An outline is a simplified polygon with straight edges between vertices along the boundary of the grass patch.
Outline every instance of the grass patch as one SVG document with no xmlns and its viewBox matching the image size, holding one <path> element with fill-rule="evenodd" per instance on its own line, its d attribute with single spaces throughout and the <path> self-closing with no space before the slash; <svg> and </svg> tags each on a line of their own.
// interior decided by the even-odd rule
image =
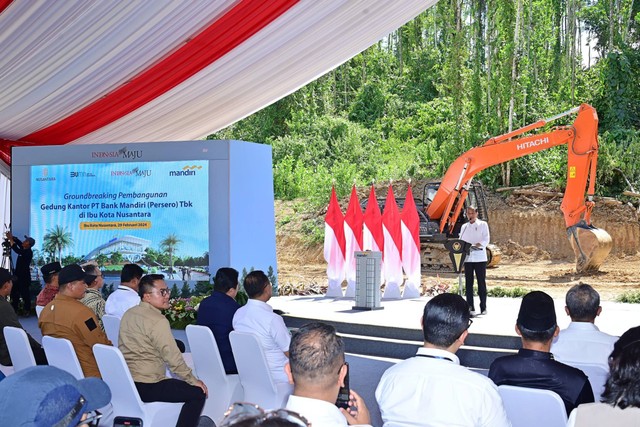
<svg viewBox="0 0 640 427">
<path fill-rule="evenodd" d="M 489 297 L 506 298 L 520 298 L 532 291 L 529 289 L 519 287 L 511 288 L 507 288 L 496 286 L 488 289 L 487 294 Z"/>
<path fill-rule="evenodd" d="M 617 302 L 628 303 L 633 303 L 635 304 L 640 303 L 640 290 L 636 290 L 634 291 L 629 291 L 622 294 L 617 297 L 616 300 Z"/>
</svg>

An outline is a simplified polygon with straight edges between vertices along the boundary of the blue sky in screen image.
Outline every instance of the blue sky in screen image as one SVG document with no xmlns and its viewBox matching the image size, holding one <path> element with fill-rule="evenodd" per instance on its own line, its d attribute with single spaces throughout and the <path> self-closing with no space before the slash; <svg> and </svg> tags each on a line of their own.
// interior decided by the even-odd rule
<svg viewBox="0 0 640 427">
<path fill-rule="evenodd" d="M 181 240 L 174 255 L 181 256 L 201 256 L 209 250 L 208 233 L 209 196 L 208 181 L 208 161 L 190 161 L 111 163 L 64 165 L 44 165 L 31 167 L 31 235 L 36 241 L 36 248 L 42 251 L 43 237 L 47 232 L 57 226 L 61 226 L 71 233 L 74 244 L 62 253 L 63 257 L 68 255 L 83 256 L 114 238 L 133 236 L 151 241 L 150 247 L 159 251 L 161 241 L 170 234 L 174 234 Z M 150 221 L 150 228 L 80 229 L 82 223 L 144 222 Z"/>
</svg>

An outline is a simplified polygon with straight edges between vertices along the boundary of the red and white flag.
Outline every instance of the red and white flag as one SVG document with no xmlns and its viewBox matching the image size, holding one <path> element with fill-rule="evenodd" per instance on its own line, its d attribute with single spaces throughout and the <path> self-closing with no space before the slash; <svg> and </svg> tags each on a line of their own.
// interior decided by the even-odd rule
<svg viewBox="0 0 640 427">
<path fill-rule="evenodd" d="M 402 241 L 400 213 L 391 186 L 389 188 L 382 217 L 382 221 L 384 237 L 384 266 L 383 270 L 386 281 L 385 289 L 383 297 L 392 299 L 401 298 L 400 285 L 403 281 L 401 253 L 402 249 Z"/>
<path fill-rule="evenodd" d="M 383 252 L 384 248 L 384 237 L 382 229 L 382 217 L 375 192 L 374 186 L 372 185 L 364 216 L 363 239 L 363 245 L 362 249 L 366 251 L 366 250 Z M 381 280 L 381 285 L 384 281 L 384 259 L 381 263 L 381 272 L 380 276 Z"/>
<path fill-rule="evenodd" d="M 355 185 L 353 185 L 351 196 L 345 216 L 344 228 L 346 245 L 345 256 L 345 273 L 347 281 L 346 297 L 355 298 L 356 262 L 354 252 L 362 250 L 363 244 L 363 213 L 359 203 Z"/>
<path fill-rule="evenodd" d="M 324 257 L 327 263 L 328 289 L 326 295 L 331 297 L 342 296 L 342 283 L 345 277 L 344 270 L 345 256 L 344 218 L 340 208 L 334 188 L 332 188 L 332 192 L 325 219 Z"/>
<path fill-rule="evenodd" d="M 407 277 L 404 288 L 403 298 L 415 298 L 420 297 L 421 277 L 421 262 L 419 233 L 420 221 L 410 185 L 407 192 L 403 209 L 401 215 L 402 253 L 402 266 Z"/>
</svg>

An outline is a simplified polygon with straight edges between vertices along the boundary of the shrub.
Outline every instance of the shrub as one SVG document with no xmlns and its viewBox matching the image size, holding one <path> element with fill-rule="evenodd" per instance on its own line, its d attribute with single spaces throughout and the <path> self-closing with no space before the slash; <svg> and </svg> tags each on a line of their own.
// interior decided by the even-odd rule
<svg viewBox="0 0 640 427">
<path fill-rule="evenodd" d="M 628 303 L 633 303 L 635 304 L 640 303 L 640 290 L 636 290 L 634 291 L 629 291 L 622 294 L 617 297 L 616 300 L 617 302 Z"/>
</svg>

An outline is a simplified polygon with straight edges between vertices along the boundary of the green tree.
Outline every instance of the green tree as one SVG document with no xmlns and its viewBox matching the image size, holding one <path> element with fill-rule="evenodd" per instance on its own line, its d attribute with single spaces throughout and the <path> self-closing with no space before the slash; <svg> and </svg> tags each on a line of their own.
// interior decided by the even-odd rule
<svg viewBox="0 0 640 427">
<path fill-rule="evenodd" d="M 174 283 L 171 288 L 170 297 L 172 299 L 179 298 L 180 296 L 180 292 L 178 287 L 176 283 Z"/>
<path fill-rule="evenodd" d="M 183 298 L 189 298 L 192 294 L 191 290 L 187 282 L 184 282 L 184 283 L 181 289 L 180 296 Z"/>
<path fill-rule="evenodd" d="M 109 260 L 109 257 L 105 254 L 101 253 L 100 254 L 96 256 L 95 260 L 99 267 L 104 267 Z"/>
<path fill-rule="evenodd" d="M 173 269 L 173 256 L 178 246 L 182 242 L 176 235 L 172 233 L 163 239 L 160 243 L 161 248 L 169 255 L 169 265 L 170 269 Z"/>
<path fill-rule="evenodd" d="M 66 227 L 56 226 L 54 228 L 47 230 L 47 231 L 43 238 L 44 243 L 43 245 L 46 251 L 48 252 L 57 254 L 57 261 L 61 262 L 62 258 L 62 251 L 74 244 L 71 232 L 67 231 Z"/>
<path fill-rule="evenodd" d="M 120 264 L 122 263 L 124 259 L 121 253 L 117 251 L 116 251 L 112 253 L 111 254 L 109 258 L 111 264 L 116 265 Z"/>
</svg>

